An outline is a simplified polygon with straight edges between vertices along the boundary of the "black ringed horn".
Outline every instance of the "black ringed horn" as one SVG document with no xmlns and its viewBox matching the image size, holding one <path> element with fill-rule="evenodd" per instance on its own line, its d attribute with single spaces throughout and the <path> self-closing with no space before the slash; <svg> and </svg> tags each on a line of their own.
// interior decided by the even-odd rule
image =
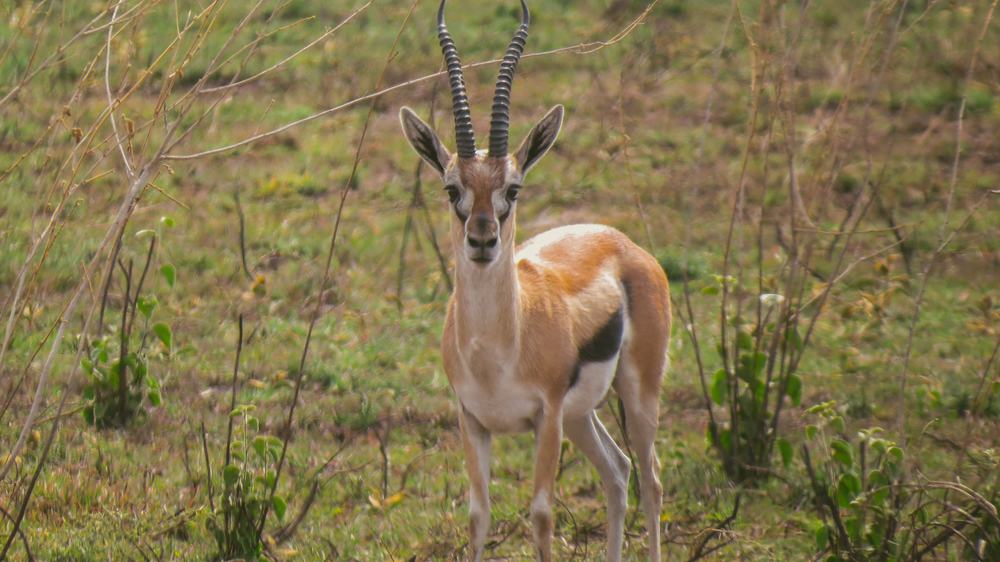
<svg viewBox="0 0 1000 562">
<path fill-rule="evenodd" d="M 508 148 L 511 88 L 519 60 L 523 52 L 528 35 L 528 30 L 530 23 L 530 13 L 525 0 L 521 0 L 522 13 L 521 22 L 508 47 L 501 64 L 495 89 L 492 108 L 489 141 L 489 157 L 504 158 L 508 156 Z"/>
<path fill-rule="evenodd" d="M 470 108 L 461 63 L 456 46 L 445 24 L 444 12 L 446 0 L 442 0 L 438 12 L 438 38 L 445 60 L 448 72 L 453 103 L 453 111 L 455 122 L 455 131 L 457 151 L 460 158 L 474 158 L 476 153 L 474 132 L 472 124 Z"/>
</svg>

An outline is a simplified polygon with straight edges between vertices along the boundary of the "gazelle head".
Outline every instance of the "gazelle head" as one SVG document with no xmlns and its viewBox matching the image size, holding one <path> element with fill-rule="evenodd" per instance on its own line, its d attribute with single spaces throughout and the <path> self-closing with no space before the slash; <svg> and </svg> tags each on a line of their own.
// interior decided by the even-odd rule
<svg viewBox="0 0 1000 562">
<path fill-rule="evenodd" d="M 513 255 L 516 201 L 526 174 L 555 142 L 562 124 L 564 110 L 561 105 L 555 106 L 536 124 L 513 154 L 508 153 L 510 93 L 519 58 L 524 50 L 531 15 L 525 2 L 521 0 L 522 21 L 506 52 L 501 64 L 493 101 L 488 152 L 476 148 L 469 104 L 460 59 L 444 20 L 445 0 L 441 1 L 438 14 L 438 35 L 449 73 L 455 123 L 457 151 L 454 155 L 444 146 L 436 132 L 407 107 L 401 108 L 400 117 L 405 136 L 414 149 L 441 177 L 453 211 L 452 236 L 457 258 L 484 268 L 497 261 L 500 255 Z"/>
</svg>

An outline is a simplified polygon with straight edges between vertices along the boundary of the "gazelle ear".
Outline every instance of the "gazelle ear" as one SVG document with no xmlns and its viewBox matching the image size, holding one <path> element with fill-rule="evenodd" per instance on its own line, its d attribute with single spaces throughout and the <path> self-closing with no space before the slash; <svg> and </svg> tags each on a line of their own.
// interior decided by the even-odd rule
<svg viewBox="0 0 1000 562">
<path fill-rule="evenodd" d="M 400 111 L 400 119 L 403 131 L 409 143 L 422 159 L 432 166 L 439 174 L 443 174 L 445 169 L 450 161 L 451 155 L 443 145 L 435 132 L 409 108 L 404 106 Z"/>
<path fill-rule="evenodd" d="M 556 105 L 534 126 L 515 153 L 516 162 L 521 175 L 526 174 L 551 147 L 554 143 L 561 129 L 564 115 L 564 106 Z"/>
</svg>

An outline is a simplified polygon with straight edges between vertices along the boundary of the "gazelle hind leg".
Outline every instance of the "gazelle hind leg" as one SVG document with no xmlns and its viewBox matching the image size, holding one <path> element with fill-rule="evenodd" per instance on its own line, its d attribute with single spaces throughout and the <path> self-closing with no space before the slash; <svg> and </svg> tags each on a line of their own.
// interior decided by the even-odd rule
<svg viewBox="0 0 1000 562">
<path fill-rule="evenodd" d="M 624 521 L 627 508 L 627 490 L 630 471 L 630 463 L 627 457 L 611 439 L 595 412 L 591 412 L 588 416 L 564 421 L 564 433 L 584 454 L 593 463 L 601 478 L 607 499 L 607 513 L 608 529 L 606 558 L 608 562 L 620 562 L 624 531 Z"/>
<path fill-rule="evenodd" d="M 660 562 L 660 518 L 662 506 L 662 488 L 659 478 L 660 467 L 655 448 L 655 441 L 658 428 L 659 400 L 658 383 L 655 393 L 644 390 L 635 366 L 625 358 L 629 354 L 624 354 L 615 383 L 615 387 L 624 406 L 625 421 L 629 442 L 635 454 L 638 467 L 640 503 L 644 515 L 648 535 L 649 561 Z"/>
</svg>

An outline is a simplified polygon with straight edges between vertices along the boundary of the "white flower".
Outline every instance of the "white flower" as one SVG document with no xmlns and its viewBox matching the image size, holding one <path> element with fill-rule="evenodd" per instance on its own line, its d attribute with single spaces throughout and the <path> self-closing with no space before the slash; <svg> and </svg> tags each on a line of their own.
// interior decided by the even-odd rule
<svg viewBox="0 0 1000 562">
<path fill-rule="evenodd" d="M 760 294 L 760 301 L 764 306 L 769 307 L 779 305 L 784 302 L 785 298 L 784 296 L 780 294 L 770 293 Z"/>
</svg>

